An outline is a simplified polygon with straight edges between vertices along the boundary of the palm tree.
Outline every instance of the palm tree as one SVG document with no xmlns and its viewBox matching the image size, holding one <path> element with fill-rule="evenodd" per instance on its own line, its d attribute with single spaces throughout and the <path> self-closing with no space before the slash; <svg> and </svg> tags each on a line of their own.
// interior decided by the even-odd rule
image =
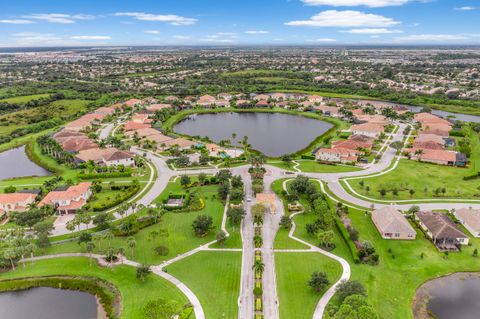
<svg viewBox="0 0 480 319">
<path fill-rule="evenodd" d="M 91 266 L 92 257 L 92 253 L 95 248 L 95 244 L 92 242 L 87 242 L 86 246 L 86 250 L 89 254 L 89 263 Z"/>
<path fill-rule="evenodd" d="M 123 247 L 119 247 L 117 251 L 117 252 L 120 257 L 120 261 L 123 265 L 123 259 L 125 252 L 124 248 Z"/>
<path fill-rule="evenodd" d="M 131 255 L 134 256 L 134 250 L 136 246 L 136 241 L 134 237 L 132 236 L 130 236 L 127 240 L 127 244 L 128 246 L 131 250 Z"/>
<path fill-rule="evenodd" d="M 104 233 L 104 237 L 108 242 L 108 246 L 110 249 L 111 245 L 111 241 L 114 237 L 113 233 L 109 230 Z"/>
<path fill-rule="evenodd" d="M 259 273 L 263 273 L 264 272 L 265 264 L 260 260 L 255 260 L 254 264 L 252 268 L 253 269 L 257 272 Z"/>
</svg>

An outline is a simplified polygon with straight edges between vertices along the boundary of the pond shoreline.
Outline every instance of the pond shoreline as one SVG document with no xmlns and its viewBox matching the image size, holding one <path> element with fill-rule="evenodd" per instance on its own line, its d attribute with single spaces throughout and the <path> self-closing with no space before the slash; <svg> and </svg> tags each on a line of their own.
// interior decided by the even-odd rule
<svg viewBox="0 0 480 319">
<path fill-rule="evenodd" d="M 441 285 L 443 280 L 450 279 L 462 281 L 470 279 L 480 279 L 480 273 L 476 272 L 455 272 L 453 273 L 444 275 L 434 278 L 428 280 L 421 284 L 416 290 L 414 298 L 411 307 L 414 319 L 429 319 L 436 318 L 434 314 L 428 308 L 428 303 L 435 297 L 429 292 L 432 290 L 437 288 Z"/>
</svg>

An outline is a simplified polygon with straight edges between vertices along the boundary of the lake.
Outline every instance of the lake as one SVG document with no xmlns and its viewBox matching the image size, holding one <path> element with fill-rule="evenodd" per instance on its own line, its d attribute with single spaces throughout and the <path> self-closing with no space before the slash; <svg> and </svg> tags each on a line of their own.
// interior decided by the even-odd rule
<svg viewBox="0 0 480 319">
<path fill-rule="evenodd" d="M 66 319 L 96 319 L 98 311 L 97 301 L 95 296 L 84 292 L 58 289 L 46 287 L 39 287 L 25 290 L 0 293 L 0 319 Z"/>
<path fill-rule="evenodd" d="M 51 175 L 51 172 L 39 166 L 31 161 L 28 157 L 25 152 L 25 145 L 20 147 L 16 148 L 0 153 L 0 180 L 17 177 L 36 176 L 44 176 Z"/>
<path fill-rule="evenodd" d="M 423 319 L 428 312 L 432 314 L 438 319 L 476 319 L 480 318 L 480 274 L 470 273 L 457 273 L 452 275 L 432 280 L 427 282 L 418 289 L 413 309 L 414 309 L 415 319 Z"/>
<path fill-rule="evenodd" d="M 239 146 L 244 136 L 248 136 L 248 143 L 251 144 L 253 149 L 257 150 L 270 157 L 278 157 L 282 155 L 296 152 L 308 146 L 314 139 L 323 134 L 334 126 L 330 123 L 300 116 L 277 113 L 245 113 L 225 112 L 227 113 L 197 114 L 189 116 L 174 126 L 174 131 L 185 135 L 207 137 L 217 143 L 223 140 L 231 140 L 233 145 Z M 236 133 L 237 137 L 234 142 L 232 138 L 232 133 Z"/>
</svg>

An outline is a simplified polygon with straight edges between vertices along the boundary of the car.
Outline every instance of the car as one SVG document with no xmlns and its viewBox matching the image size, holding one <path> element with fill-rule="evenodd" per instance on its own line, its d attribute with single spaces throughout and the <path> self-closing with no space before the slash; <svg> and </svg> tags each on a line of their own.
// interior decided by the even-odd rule
<svg viewBox="0 0 480 319">
<path fill-rule="evenodd" d="M 252 201 L 251 197 L 247 197 L 247 202 L 251 202 Z"/>
</svg>

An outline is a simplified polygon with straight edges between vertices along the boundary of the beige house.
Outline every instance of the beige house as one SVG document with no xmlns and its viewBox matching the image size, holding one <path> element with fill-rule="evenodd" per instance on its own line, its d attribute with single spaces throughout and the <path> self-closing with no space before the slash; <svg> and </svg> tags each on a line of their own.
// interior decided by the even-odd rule
<svg viewBox="0 0 480 319">
<path fill-rule="evenodd" d="M 480 237 L 480 210 L 476 210 L 471 208 L 463 208 L 455 211 L 453 214 L 474 237 Z"/>
<path fill-rule="evenodd" d="M 91 184 L 90 182 L 82 182 L 77 185 L 71 186 L 65 190 L 61 190 L 53 191 L 47 194 L 38 205 L 39 208 L 45 205 L 52 205 L 60 215 L 66 214 L 70 214 L 75 213 L 84 206 L 92 194 L 92 191 L 90 190 Z"/>
<path fill-rule="evenodd" d="M 13 211 L 19 212 L 23 212 L 27 210 L 28 205 L 33 203 L 35 200 L 36 194 L 28 193 L 12 193 L 8 194 L 0 194 L 0 216 L 3 216 L 3 214 Z"/>
<path fill-rule="evenodd" d="M 410 224 L 402 213 L 395 208 L 386 206 L 382 208 L 374 210 L 371 215 L 372 220 L 381 235 L 383 239 L 415 240 L 416 235 L 416 231 Z"/>
</svg>

